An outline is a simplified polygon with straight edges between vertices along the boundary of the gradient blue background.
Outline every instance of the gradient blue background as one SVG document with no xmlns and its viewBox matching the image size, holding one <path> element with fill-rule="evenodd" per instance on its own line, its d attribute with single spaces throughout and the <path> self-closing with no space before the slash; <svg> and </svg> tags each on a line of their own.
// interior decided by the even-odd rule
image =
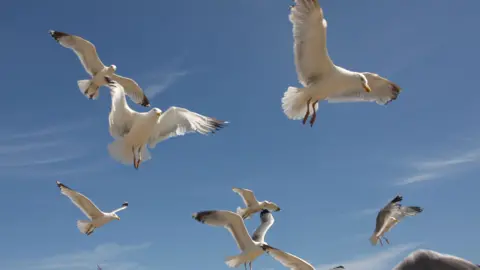
<svg viewBox="0 0 480 270">
<path fill-rule="evenodd" d="M 478 201 L 480 148 L 478 67 L 480 40 L 478 33 L 480 1 L 473 0 L 321 1 L 328 24 L 328 45 L 330 55 L 336 64 L 353 70 L 379 73 L 400 85 L 404 90 L 396 101 L 384 107 L 372 103 L 320 104 L 316 125 L 312 128 L 287 119 L 281 109 L 281 97 L 288 86 L 299 86 L 293 62 L 292 28 L 288 18 L 290 0 L 118 1 L 21 1 L 5 0 L 0 10 L 0 75 L 2 86 L 0 145 L 1 232 L 0 263 L 3 269 L 95 269 L 97 263 L 108 269 L 225 269 L 224 256 L 239 254 L 237 248 L 227 230 L 201 225 L 190 218 L 193 212 L 211 209 L 234 209 L 242 204 L 241 198 L 230 190 L 235 186 L 252 189 L 260 200 L 272 200 L 282 207 L 266 239 L 269 244 L 295 254 L 316 265 L 341 263 L 345 265 L 372 260 L 371 269 L 389 269 L 415 248 L 420 247 L 453 254 L 480 263 Z M 75 81 L 89 78 L 74 53 L 56 43 L 47 32 L 51 29 L 79 35 L 94 43 L 105 65 L 116 64 L 118 74 L 134 78 L 144 89 L 160 87 L 165 91 L 150 98 L 152 105 L 165 110 L 170 106 L 181 106 L 202 114 L 230 121 L 230 125 L 215 135 L 206 137 L 196 134 L 168 140 L 152 150 L 153 159 L 143 164 L 139 170 L 116 163 L 108 155 L 107 146 L 112 140 L 108 132 L 109 91 L 102 87 L 98 101 L 90 101 L 80 94 Z M 85 217 L 56 187 L 55 179 L 89 196 L 102 209 L 109 212 L 129 200 L 130 208 L 120 213 L 121 221 L 112 222 L 88 237 L 78 232 L 74 222 Z M 426 209 L 421 215 L 405 220 L 388 234 L 392 245 L 371 247 L 368 239 L 374 227 L 375 212 L 398 193 L 403 194 L 405 205 L 420 205 Z M 253 264 L 256 269 L 284 269 L 280 264 L 268 256 L 262 256 Z M 397 183 L 416 176 L 425 180 L 402 186 Z M 260 220 L 257 216 L 247 222 L 248 231 L 253 231 Z M 145 109 L 129 101 L 132 108 L 141 112 Z M 436 163 L 425 170 L 427 160 Z"/>
</svg>

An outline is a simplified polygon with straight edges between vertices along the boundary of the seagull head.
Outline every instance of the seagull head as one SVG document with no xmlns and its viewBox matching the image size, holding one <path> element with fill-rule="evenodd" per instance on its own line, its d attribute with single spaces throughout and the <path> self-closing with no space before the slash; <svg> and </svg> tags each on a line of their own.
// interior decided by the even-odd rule
<svg viewBox="0 0 480 270">
<path fill-rule="evenodd" d="M 372 91 L 368 83 L 368 81 L 364 74 L 360 73 L 358 73 L 358 75 L 360 79 L 363 89 L 368 93 Z"/>
<path fill-rule="evenodd" d="M 157 108 L 154 108 L 150 110 L 151 113 L 156 115 L 157 117 L 161 117 L 159 116 L 163 113 L 162 112 L 161 110 Z"/>
<path fill-rule="evenodd" d="M 120 218 L 116 213 L 112 213 L 114 214 L 112 215 L 114 219 L 119 220 L 120 220 Z"/>
<path fill-rule="evenodd" d="M 272 211 L 277 212 L 281 210 L 279 206 L 272 202 L 268 201 L 264 201 L 263 204 L 265 209 Z"/>
<path fill-rule="evenodd" d="M 110 67 L 110 69 L 111 69 L 115 72 L 117 68 L 115 64 L 114 66 L 113 63 Z"/>
</svg>

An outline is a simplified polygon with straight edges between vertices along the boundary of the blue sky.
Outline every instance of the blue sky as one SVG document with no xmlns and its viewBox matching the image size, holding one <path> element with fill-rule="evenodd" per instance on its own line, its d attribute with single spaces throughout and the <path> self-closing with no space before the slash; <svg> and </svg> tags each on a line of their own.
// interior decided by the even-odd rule
<svg viewBox="0 0 480 270">
<path fill-rule="evenodd" d="M 384 270 L 390 268 L 416 248 L 426 248 L 459 256 L 479 263 L 478 203 L 480 148 L 480 129 L 477 116 L 480 94 L 477 84 L 480 39 L 477 35 L 480 3 L 475 0 L 321 1 L 328 23 L 328 48 L 334 63 L 353 70 L 379 73 L 399 84 L 404 90 L 397 100 L 385 107 L 373 103 L 321 104 L 315 128 L 287 119 L 281 109 L 281 97 L 288 86 L 299 86 L 293 60 L 291 24 L 288 20 L 290 0 L 118 1 L 7 1 L 0 10 L 2 101 L 0 144 L 1 203 L 2 207 L 0 262 L 1 269 L 94 269 L 98 262 L 105 270 L 196 269 L 226 269 L 224 258 L 239 252 L 227 230 L 201 225 L 190 218 L 193 212 L 211 209 L 236 209 L 243 201 L 230 189 L 235 186 L 254 190 L 258 199 L 275 201 L 282 209 L 265 239 L 269 244 L 302 257 L 322 269 L 332 264 L 343 264 L 350 269 Z M 103 87 L 97 101 L 88 100 L 80 94 L 75 81 L 89 78 L 74 53 L 56 43 L 48 34 L 49 28 L 79 35 L 95 43 L 103 63 L 116 65 L 118 74 L 136 79 L 146 91 L 153 105 L 164 110 L 171 106 L 180 106 L 210 116 L 231 121 L 230 125 L 213 136 L 190 135 L 168 140 L 151 151 L 153 159 L 143 164 L 139 171 L 115 162 L 108 155 L 107 146 L 112 140 L 108 132 L 109 92 Z M 121 221 L 112 222 L 88 237 L 78 232 L 74 222 L 85 217 L 55 186 L 56 179 L 85 194 L 105 211 L 119 207 L 124 200 L 129 201 L 130 208 L 120 213 Z M 420 216 L 406 219 L 388 234 L 392 245 L 371 247 L 368 238 L 374 228 L 375 212 L 399 192 L 407 205 L 420 205 L 426 209 Z M 254 264 L 255 269 L 284 269 L 272 258 L 263 255 Z M 248 229 L 253 232 L 259 220 L 257 216 L 247 222 Z M 132 108 L 141 111 L 145 109 L 129 101 Z"/>
</svg>

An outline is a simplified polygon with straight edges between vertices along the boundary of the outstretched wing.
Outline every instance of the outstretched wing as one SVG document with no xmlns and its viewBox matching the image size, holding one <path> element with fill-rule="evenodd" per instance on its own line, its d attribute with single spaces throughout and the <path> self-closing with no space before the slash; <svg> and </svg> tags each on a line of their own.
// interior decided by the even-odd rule
<svg viewBox="0 0 480 270">
<path fill-rule="evenodd" d="M 400 93 L 401 89 L 398 85 L 376 74 L 370 73 L 363 73 L 367 79 L 370 87 L 372 91 L 368 92 L 362 89 L 357 89 L 347 90 L 338 94 L 336 94 L 327 98 L 329 103 L 356 102 L 375 102 L 381 105 L 385 105 L 396 99 Z"/>
<path fill-rule="evenodd" d="M 260 214 L 261 223 L 257 229 L 253 232 L 252 239 L 257 242 L 263 243 L 265 240 L 265 236 L 267 232 L 273 224 L 274 223 L 274 219 L 272 214 L 267 210 L 263 210 Z"/>
<path fill-rule="evenodd" d="M 128 202 L 124 202 L 121 207 L 113 211 L 112 212 L 112 213 L 116 213 L 125 209 L 128 208 L 128 204 L 129 206 Z"/>
<path fill-rule="evenodd" d="M 204 211 L 195 213 L 191 216 L 199 222 L 207 224 L 211 226 L 221 226 L 226 228 L 232 235 L 237 244 L 238 248 L 243 251 L 247 246 L 251 246 L 254 244 L 248 233 L 243 220 L 239 215 L 230 211 L 222 210 L 212 210 L 210 211 Z"/>
<path fill-rule="evenodd" d="M 257 200 L 253 192 L 254 191 L 248 190 L 250 189 L 232 188 L 233 191 L 241 196 L 246 207 L 250 207 L 257 204 Z"/>
<path fill-rule="evenodd" d="M 293 25 L 294 49 L 294 58 L 299 82 L 305 86 L 309 85 L 312 81 L 320 80 L 327 73 L 333 70 L 334 65 L 329 56 L 326 44 L 326 34 L 327 22 L 324 17 L 322 8 L 319 5 L 317 0 L 295 0 L 295 6 L 292 7 L 289 18 Z"/>
<path fill-rule="evenodd" d="M 98 56 L 95 46 L 90 42 L 78 36 L 72 35 L 62 32 L 51 30 L 49 32 L 52 37 L 60 44 L 65 47 L 73 50 L 77 55 L 85 69 L 91 76 L 93 76 L 100 71 L 105 68 L 105 66 Z"/>
<path fill-rule="evenodd" d="M 228 122 L 201 115 L 183 108 L 177 107 L 171 107 L 161 115 L 158 120 L 151 136 L 148 141 L 150 148 L 153 148 L 158 143 L 171 137 L 182 136 L 188 133 L 197 132 L 203 135 L 205 135 L 211 132 L 213 133 L 218 130 L 224 127 Z"/>
<path fill-rule="evenodd" d="M 262 247 L 264 250 L 266 252 L 279 262 L 284 266 L 291 269 L 292 270 L 315 270 L 315 268 L 310 264 L 304 260 L 294 255 L 275 248 L 268 245 L 263 245 Z"/>
<path fill-rule="evenodd" d="M 118 138 L 122 137 L 129 132 L 132 127 L 137 112 L 132 110 L 128 105 L 126 101 L 125 96 L 124 88 L 117 82 L 113 80 L 106 76 L 107 86 L 110 88 L 111 98 L 112 99 L 111 108 L 109 115 L 109 132 L 113 138 Z"/>
<path fill-rule="evenodd" d="M 58 181 L 56 181 L 57 186 L 61 189 L 61 193 L 70 198 L 73 203 L 91 220 L 99 217 L 103 216 L 103 214 L 101 210 L 90 200 L 87 197 L 80 193 L 66 186 L 62 183 Z"/>
<path fill-rule="evenodd" d="M 137 82 L 130 78 L 124 77 L 116 74 L 112 74 L 112 79 L 116 81 L 123 86 L 124 89 L 126 94 L 136 103 L 141 105 L 145 107 L 150 107 L 150 103 L 144 92 L 137 83 Z"/>
</svg>

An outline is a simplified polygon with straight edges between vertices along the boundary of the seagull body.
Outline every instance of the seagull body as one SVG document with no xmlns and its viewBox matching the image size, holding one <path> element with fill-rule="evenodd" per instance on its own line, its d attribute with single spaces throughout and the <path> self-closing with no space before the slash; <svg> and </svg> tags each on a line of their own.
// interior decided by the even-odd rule
<svg viewBox="0 0 480 270">
<path fill-rule="evenodd" d="M 424 269 L 447 270 L 480 270 L 480 265 L 476 265 L 471 262 L 459 257 L 454 256 L 450 255 L 444 254 L 430 250 L 424 250 L 420 249 L 422 250 L 417 250 L 408 255 L 407 257 L 394 267 L 393 270 L 413 270 Z"/>
<path fill-rule="evenodd" d="M 383 247 L 383 245 L 381 238 L 383 237 L 389 245 L 388 239 L 382 236 L 392 228 L 406 216 L 414 216 L 423 211 L 422 207 L 414 206 L 402 206 L 399 202 L 403 200 L 403 196 L 397 195 L 394 199 L 389 202 L 378 214 L 376 220 L 376 227 L 370 239 L 371 245 L 376 245 L 378 240 Z"/>
<path fill-rule="evenodd" d="M 311 264 L 304 260 L 294 255 L 276 248 L 272 247 L 268 245 L 263 245 L 263 249 L 270 255 L 284 266 L 292 270 L 315 270 L 315 269 Z M 345 269 L 342 265 L 332 268 L 333 269 Z"/>
<path fill-rule="evenodd" d="M 195 132 L 205 135 L 220 129 L 228 122 L 201 115 L 183 108 L 177 107 L 170 107 L 167 111 L 163 112 L 157 108 L 153 108 L 147 112 L 137 112 L 131 109 L 126 102 L 124 89 L 120 84 L 106 76 L 112 99 L 111 110 L 109 116 L 109 132 L 115 141 L 108 145 L 108 150 L 112 158 L 123 164 L 131 164 L 133 160 L 134 167 L 138 169 L 141 161 L 146 161 L 152 158 L 146 146 L 148 144 L 149 148 L 154 148 L 156 144 L 169 138 Z"/>
<path fill-rule="evenodd" d="M 90 42 L 78 36 L 72 35 L 62 32 L 50 30 L 49 33 L 56 41 L 64 47 L 71 49 L 76 53 L 88 74 L 89 73 L 92 78 L 89 80 L 80 80 L 77 82 L 80 90 L 84 95 L 90 99 L 97 99 L 99 94 L 98 89 L 102 86 L 108 84 L 104 76 L 108 76 L 117 81 L 125 88 L 127 93 L 135 103 L 139 104 L 146 107 L 150 107 L 150 102 L 138 84 L 134 80 L 114 74 L 117 69 L 115 65 L 105 66 L 97 54 L 95 46 Z"/>
<path fill-rule="evenodd" d="M 265 235 L 270 227 L 273 225 L 274 221 L 273 217 L 269 211 L 265 210 L 261 216 L 262 223 L 255 231 L 251 238 L 248 232 L 241 216 L 234 212 L 223 210 L 212 210 L 210 211 L 204 211 L 195 213 L 191 216 L 199 222 L 214 226 L 218 226 L 225 227 L 232 235 L 237 244 L 238 248 L 242 251 L 240 255 L 227 257 L 225 261 L 228 266 L 236 268 L 242 264 L 244 264 L 246 269 L 246 263 L 248 262 L 250 266 L 250 269 L 252 269 L 251 263 L 265 252 L 261 246 L 267 244 L 264 241 Z"/>
<path fill-rule="evenodd" d="M 128 202 L 124 202 L 121 207 L 109 213 L 101 211 L 92 201 L 82 194 L 66 186 L 57 180 L 56 184 L 60 189 L 62 194 L 70 198 L 70 199 L 91 221 L 81 220 L 77 220 L 77 226 L 80 231 L 81 232 L 87 235 L 89 235 L 93 233 L 95 229 L 103 226 L 113 220 L 120 220 L 119 216 L 116 213 L 125 209 L 128 207 Z"/>
<path fill-rule="evenodd" d="M 303 125 L 313 112 L 309 125 L 313 126 L 318 108 L 318 103 L 323 100 L 331 102 L 349 102 L 374 101 L 379 104 L 384 105 L 396 99 L 401 89 L 395 84 L 377 74 L 366 72 L 355 72 L 335 65 L 330 58 L 326 45 L 326 34 L 327 22 L 323 15 L 323 11 L 316 0 L 295 0 L 295 5 L 291 7 L 291 12 L 289 18 L 293 25 L 295 65 L 299 81 L 305 88 L 289 87 L 282 98 L 282 109 L 289 119 L 303 119 Z"/>
<path fill-rule="evenodd" d="M 266 201 L 259 202 L 252 191 L 248 189 L 234 188 L 233 187 L 233 191 L 241 196 L 247 208 L 238 207 L 236 211 L 244 219 L 249 219 L 251 215 L 252 215 L 264 209 L 276 212 L 276 211 L 280 211 L 280 208 L 274 203 Z"/>
</svg>

